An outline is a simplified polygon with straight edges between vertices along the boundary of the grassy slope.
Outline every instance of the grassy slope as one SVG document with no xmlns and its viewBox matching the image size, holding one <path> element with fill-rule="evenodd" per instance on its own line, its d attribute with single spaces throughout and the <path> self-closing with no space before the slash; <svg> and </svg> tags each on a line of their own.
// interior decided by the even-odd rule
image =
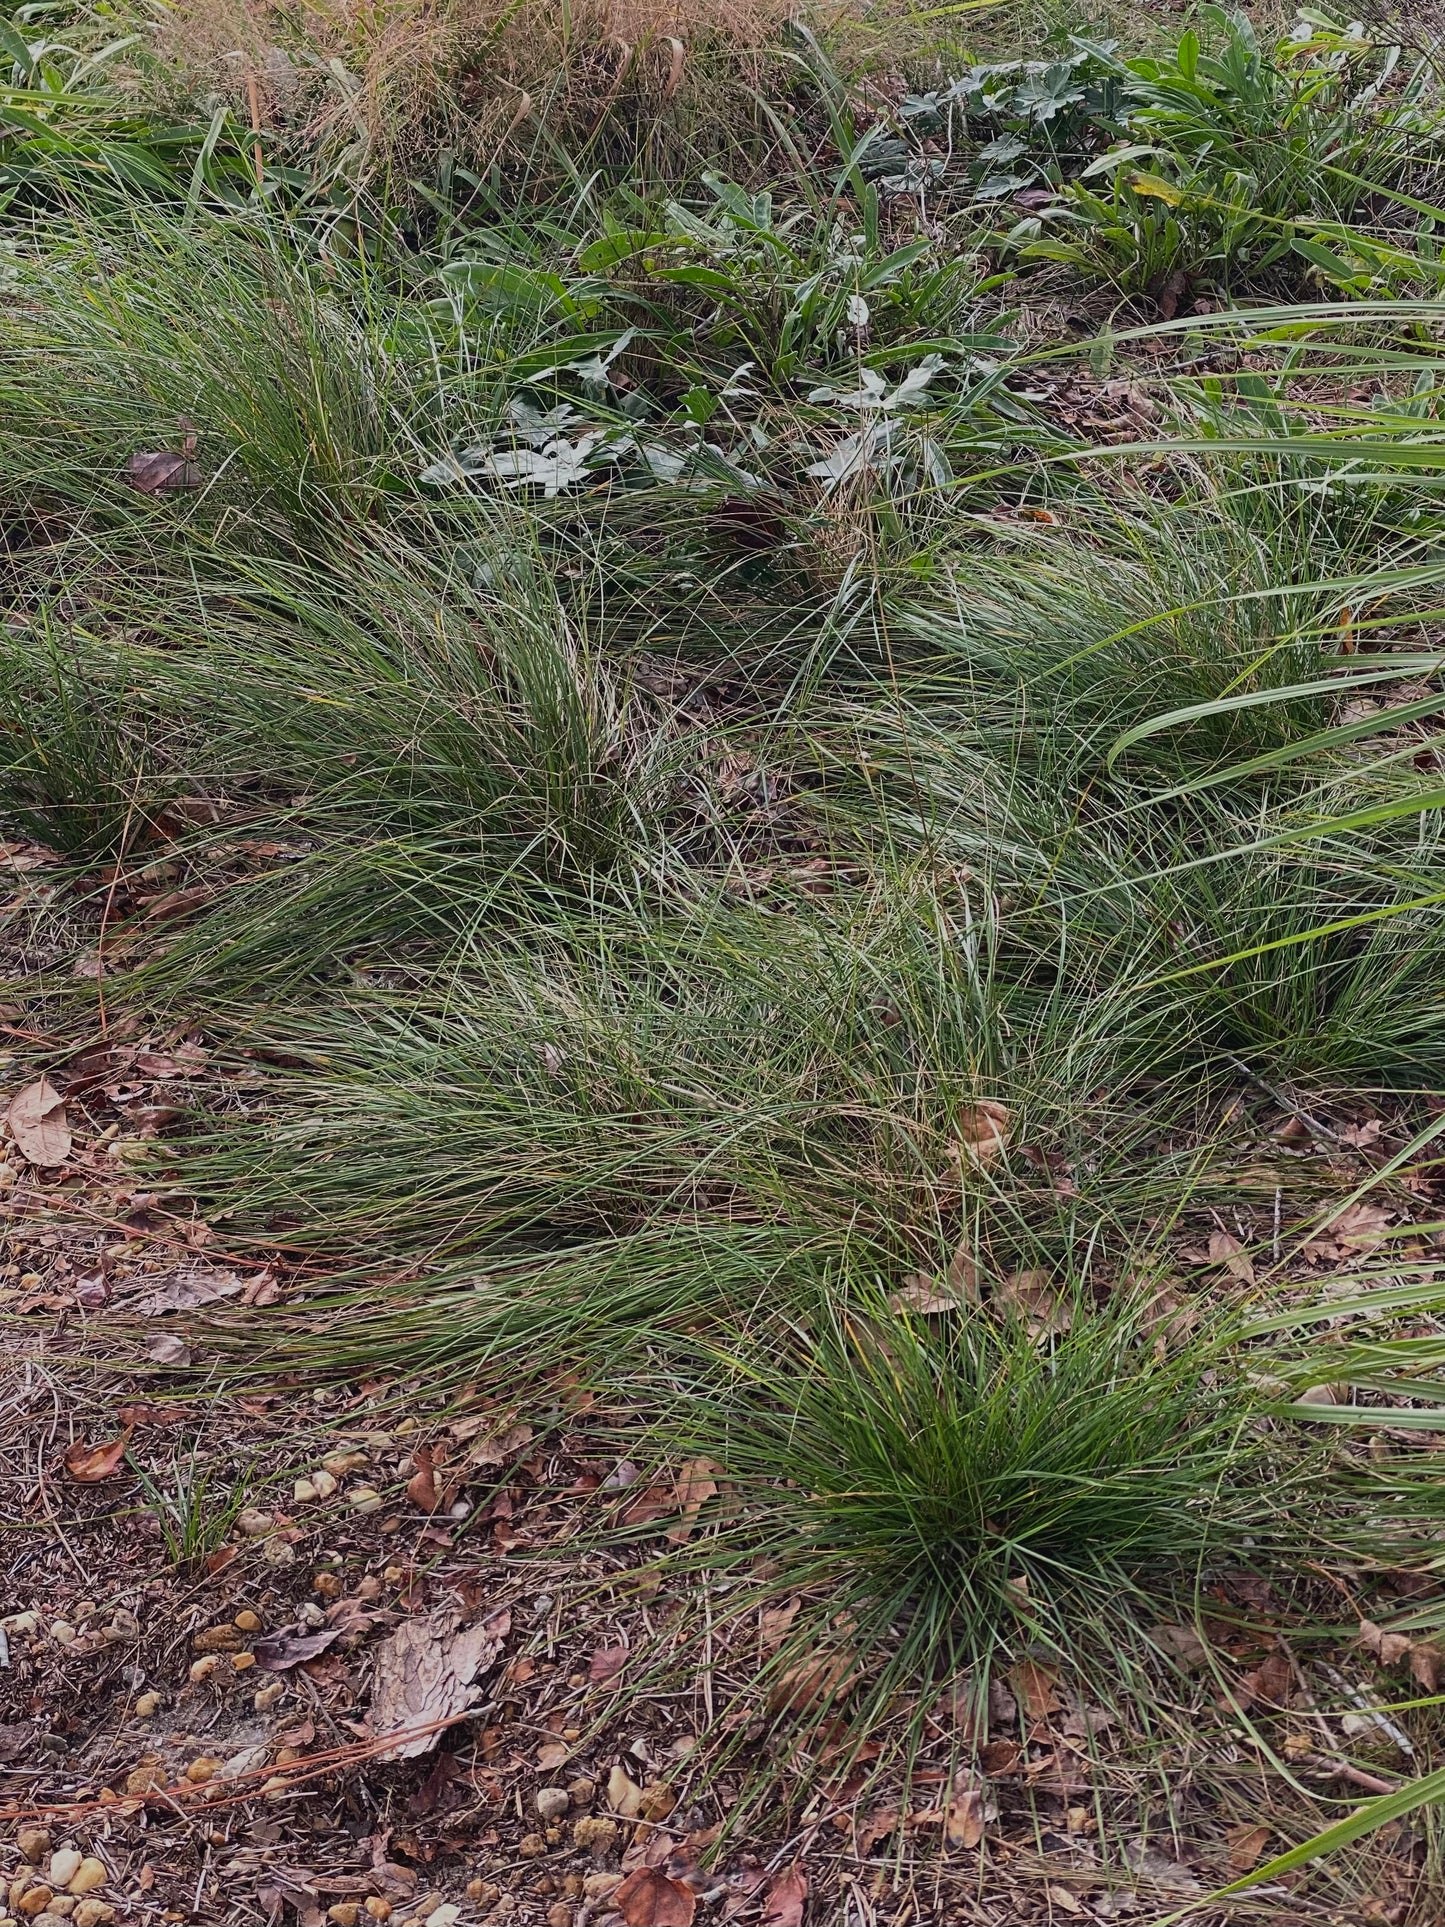
<svg viewBox="0 0 1445 1927">
<path fill-rule="evenodd" d="M 1429 201 L 1440 112 L 1430 73 L 1329 32 L 1269 59 L 1208 17 L 1202 40 L 1128 73 L 1099 54 L 1055 70 L 1048 115 L 1015 92 L 903 112 L 901 29 L 749 65 L 723 35 L 659 77 L 632 65 L 595 117 L 596 41 L 483 170 L 430 173 L 444 106 L 364 88 L 365 138 L 346 173 L 327 116 L 268 117 L 259 195 L 247 126 L 202 119 L 119 170 L 95 142 L 120 109 L 100 92 L 7 155 L 19 198 L 0 378 L 10 617 L 1 646 L 8 821 L 63 854 L 90 971 L 29 986 L 47 1028 L 86 1033 L 94 1002 L 202 1022 L 233 1077 L 181 1135 L 132 1154 L 181 1178 L 239 1236 L 334 1275 L 339 1314 L 323 1337 L 278 1325 L 276 1348 L 326 1370 L 399 1355 L 505 1383 L 566 1368 L 606 1384 L 662 1466 L 709 1460 L 742 1509 L 681 1556 L 701 1600 L 767 1549 L 779 1590 L 811 1602 L 771 1672 L 830 1642 L 840 1664 L 798 1711 L 808 1732 L 839 1702 L 911 1757 L 936 1683 L 1010 1663 L 1066 1664 L 1135 1709 L 1168 1699 L 1171 1655 L 1147 1629 L 1190 1613 L 1224 1573 L 1323 1565 L 1358 1586 L 1428 1561 L 1439 1502 L 1426 1449 L 1437 1360 L 1433 1140 L 1445 1079 L 1437 381 L 1440 296 Z M 1305 1317 L 1322 1265 L 1407 1286 L 1322 1345 Z M 1283 1402 L 1324 1382 L 1347 1409 L 1338 1453 Z M 962 48 L 912 49 L 919 92 L 964 69 Z M 170 450 L 172 488 L 138 490 L 128 461 Z M 1428 1848 L 1408 1904 L 1427 1919 L 1442 1877 Z M 706 73 L 736 106 L 730 122 L 700 111 Z M 993 165 L 1022 170 L 1002 201 L 979 196 Z M 1290 1629 L 1337 1608 L 1299 1590 Z M 58 51 L 13 76 L 33 96 Z M 1140 162 L 1095 167 L 1126 136 Z"/>
</svg>

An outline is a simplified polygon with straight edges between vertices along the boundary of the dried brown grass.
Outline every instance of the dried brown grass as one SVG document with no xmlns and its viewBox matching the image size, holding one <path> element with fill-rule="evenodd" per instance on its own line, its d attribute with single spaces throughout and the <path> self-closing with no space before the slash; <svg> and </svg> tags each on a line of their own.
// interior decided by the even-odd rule
<svg viewBox="0 0 1445 1927">
<path fill-rule="evenodd" d="M 246 114 L 256 102 L 265 126 L 289 132 L 311 145 L 361 140 L 370 163 L 412 161 L 444 144 L 472 165 L 486 161 L 543 116 L 561 136 L 592 132 L 610 114 L 628 118 L 706 104 L 722 69 L 741 70 L 779 40 L 788 21 L 803 15 L 826 32 L 880 12 L 866 0 L 613 0 L 311 0 L 299 7 L 276 0 L 149 0 L 154 59 L 134 84 L 189 99 L 232 98 Z"/>
</svg>

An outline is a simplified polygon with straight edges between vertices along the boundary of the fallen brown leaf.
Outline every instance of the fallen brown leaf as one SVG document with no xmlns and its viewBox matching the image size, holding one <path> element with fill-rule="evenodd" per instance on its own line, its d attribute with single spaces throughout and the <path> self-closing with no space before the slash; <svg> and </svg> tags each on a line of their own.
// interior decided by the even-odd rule
<svg viewBox="0 0 1445 1927">
<path fill-rule="evenodd" d="M 703 1504 L 718 1493 L 718 1487 L 714 1476 L 720 1469 L 712 1460 L 700 1457 L 685 1462 L 679 1471 L 676 1482 L 676 1497 L 681 1516 L 677 1524 L 668 1529 L 665 1536 L 672 1544 L 685 1544 L 690 1537 Z"/>
<path fill-rule="evenodd" d="M 114 1476 L 123 1462 L 133 1427 L 127 1425 L 120 1437 L 104 1445 L 88 1446 L 83 1439 L 73 1442 L 64 1453 L 64 1465 L 71 1478 L 81 1483 L 97 1483 Z"/>
<path fill-rule="evenodd" d="M 595 1684 L 607 1682 L 616 1677 L 622 1670 L 629 1656 L 629 1647 L 625 1646 L 599 1647 L 592 1652 L 588 1670 L 589 1681 Z"/>
<path fill-rule="evenodd" d="M 643 1867 L 629 1874 L 611 1896 L 611 1905 L 620 1912 L 626 1927 L 690 1927 L 695 1915 L 696 1899 L 691 1889 L 655 1868 Z"/>
<path fill-rule="evenodd" d="M 1293 1671 L 1287 1656 L 1277 1649 L 1267 1654 L 1259 1666 L 1240 1679 L 1237 1692 L 1247 1706 L 1252 1701 L 1271 1706 L 1281 1706 L 1286 1704 L 1293 1679 Z"/>
<path fill-rule="evenodd" d="M 186 447 L 181 451 L 168 450 L 139 452 L 129 456 L 124 473 L 125 481 L 139 492 L 151 495 L 199 488 L 203 484 L 199 466 L 194 460 L 194 437 L 186 437 Z"/>
<path fill-rule="evenodd" d="M 43 1075 L 15 1094 L 7 1109 L 6 1122 L 16 1146 L 29 1163 L 41 1167 L 62 1165 L 71 1154 L 72 1140 L 64 1098 Z"/>
<path fill-rule="evenodd" d="M 332 1626 L 313 1632 L 294 1630 L 282 1631 L 255 1641 L 252 1648 L 258 1665 L 265 1670 L 273 1672 L 286 1671 L 325 1652 L 342 1633 L 342 1626 Z"/>
<path fill-rule="evenodd" d="M 1226 1836 L 1229 1847 L 1228 1865 L 1231 1872 L 1241 1874 L 1249 1872 L 1258 1862 L 1271 1836 L 1271 1830 L 1268 1826 L 1243 1824 L 1229 1829 Z"/>
<path fill-rule="evenodd" d="M 410 1759 L 430 1751 L 438 1743 L 440 1728 L 416 1734 L 410 1729 L 446 1720 L 466 1711 L 481 1694 L 475 1680 L 495 1666 L 510 1628 L 510 1616 L 504 1609 L 462 1630 L 458 1611 L 450 1609 L 402 1622 L 376 1651 L 370 1724 L 374 1733 L 406 1735 L 378 1758 Z"/>
<path fill-rule="evenodd" d="M 987 1165 L 1003 1152 L 1009 1142 L 1010 1114 L 1006 1106 L 996 1100 L 980 1099 L 976 1103 L 962 1107 L 956 1117 L 957 1154 L 964 1160 L 980 1166 Z"/>
<path fill-rule="evenodd" d="M 1253 1284 L 1256 1278 L 1252 1261 L 1244 1250 L 1240 1239 L 1227 1232 L 1216 1230 L 1210 1236 L 1208 1247 L 1209 1262 L 1222 1264 L 1229 1274 L 1246 1284 Z"/>
<path fill-rule="evenodd" d="M 435 1481 L 435 1470 L 432 1449 L 424 1444 L 417 1447 L 412 1454 L 415 1470 L 406 1487 L 407 1498 L 420 1509 L 428 1513 L 434 1513 L 441 1502 Z"/>
<path fill-rule="evenodd" d="M 1024 1659 L 1011 1668 L 1008 1677 L 1031 1720 L 1041 1720 L 1059 1709 L 1062 1703 L 1057 1690 L 1058 1670 L 1040 1661 Z"/>
<path fill-rule="evenodd" d="M 1069 1330 L 1072 1320 L 1071 1310 L 1062 1300 L 1048 1273 L 1037 1268 L 1013 1272 L 1001 1281 L 992 1294 L 993 1304 L 1019 1319 L 1035 1342 L 1047 1336 L 1063 1334 Z"/>
<path fill-rule="evenodd" d="M 808 1890 L 808 1881 L 799 1864 L 795 1863 L 792 1867 L 777 1875 L 768 1888 L 763 1907 L 761 1919 L 769 1927 L 802 1927 Z"/>
<path fill-rule="evenodd" d="M 944 1824 L 948 1845 L 970 1849 L 979 1845 L 986 1831 L 985 1804 L 982 1792 L 975 1788 L 967 1788 L 956 1793 L 948 1808 Z"/>
</svg>

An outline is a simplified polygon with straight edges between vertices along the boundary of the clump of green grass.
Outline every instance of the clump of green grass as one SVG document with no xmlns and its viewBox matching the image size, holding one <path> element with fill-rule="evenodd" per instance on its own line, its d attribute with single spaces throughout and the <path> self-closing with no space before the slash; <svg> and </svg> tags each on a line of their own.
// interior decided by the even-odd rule
<svg viewBox="0 0 1445 1927">
<path fill-rule="evenodd" d="M 703 1515 L 699 1537 L 671 1560 L 719 1588 L 715 1608 L 729 1625 L 773 1603 L 800 1600 L 788 1633 L 752 1672 L 738 1671 L 723 1727 L 770 1708 L 788 1742 L 843 1719 L 856 1734 L 891 1729 L 893 1741 L 916 1752 L 935 1694 L 951 1681 L 981 1715 L 990 1681 L 1031 1660 L 1072 1693 L 1112 1696 L 1120 1673 L 1167 1663 L 1148 1630 L 1193 1615 L 1197 1590 L 1229 1568 L 1271 1569 L 1290 1559 L 1307 1495 L 1317 1490 L 1321 1460 L 1271 1432 L 1218 1327 L 1166 1340 L 1145 1295 L 1098 1304 L 1076 1281 L 1052 1287 L 1054 1326 L 961 1308 L 927 1317 L 898 1308 L 881 1286 L 833 1277 L 786 1329 L 760 1328 L 731 1346 L 703 1347 L 677 1370 L 664 1430 L 670 1457 L 706 1460 L 725 1497 Z"/>
</svg>

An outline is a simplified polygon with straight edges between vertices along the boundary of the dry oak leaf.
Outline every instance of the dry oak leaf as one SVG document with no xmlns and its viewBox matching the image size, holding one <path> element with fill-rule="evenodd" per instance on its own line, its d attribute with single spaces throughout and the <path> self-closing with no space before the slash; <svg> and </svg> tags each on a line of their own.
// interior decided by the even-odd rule
<svg viewBox="0 0 1445 1927">
<path fill-rule="evenodd" d="M 101 1446 L 88 1446 L 83 1439 L 72 1443 L 64 1454 L 65 1469 L 74 1480 L 81 1483 L 97 1483 L 114 1476 L 123 1462 L 133 1427 L 127 1425 L 119 1438 Z"/>
<path fill-rule="evenodd" d="M 796 1864 L 774 1878 L 767 1891 L 761 1916 L 764 1927 L 802 1927 L 808 1890 L 808 1881 L 800 1866 Z"/>
<path fill-rule="evenodd" d="M 1210 1236 L 1208 1248 L 1209 1262 L 1221 1263 L 1231 1275 L 1246 1284 L 1254 1284 L 1255 1274 L 1252 1261 L 1244 1251 L 1240 1239 L 1227 1232 L 1216 1230 Z"/>
<path fill-rule="evenodd" d="M 981 1166 L 987 1165 L 1003 1152 L 1009 1142 L 1010 1114 L 1007 1107 L 996 1100 L 981 1099 L 972 1104 L 961 1107 L 955 1121 L 957 1140 L 955 1153 L 961 1160 Z"/>
<path fill-rule="evenodd" d="M 1226 1836 L 1229 1847 L 1228 1865 L 1231 1872 L 1237 1874 L 1247 1873 L 1256 1865 L 1271 1836 L 1271 1829 L 1264 1825 L 1250 1825 L 1246 1823 L 1229 1829 Z"/>
<path fill-rule="evenodd" d="M 1072 1320 L 1072 1311 L 1062 1300 L 1047 1272 L 1037 1269 L 1015 1271 L 1005 1277 L 993 1291 L 992 1303 L 1014 1316 L 1024 1325 L 1031 1339 L 1036 1342 L 1050 1335 L 1061 1335 L 1069 1330 Z"/>
<path fill-rule="evenodd" d="M 1246 1706 L 1253 1702 L 1273 1706 L 1286 1705 L 1293 1680 L 1293 1671 L 1288 1657 L 1277 1649 L 1267 1654 L 1258 1667 L 1241 1678 L 1238 1684 L 1238 1695 Z"/>
<path fill-rule="evenodd" d="M 144 1317 L 160 1316 L 171 1312 L 197 1309 L 211 1303 L 240 1294 L 243 1290 L 243 1280 L 234 1271 L 206 1265 L 197 1265 L 178 1269 L 150 1280 L 150 1288 L 129 1304 L 128 1309 Z"/>
<path fill-rule="evenodd" d="M 817 1706 L 846 1697 L 857 1678 L 853 1655 L 843 1652 L 825 1656 L 807 1658 L 784 1669 L 772 1683 L 768 1692 L 767 1709 L 770 1716 L 792 1713 L 802 1714 Z"/>
<path fill-rule="evenodd" d="M 702 1506 L 707 1500 L 716 1496 L 718 1487 L 714 1476 L 721 1468 L 708 1458 L 702 1457 L 686 1461 L 679 1470 L 676 1481 L 676 1497 L 681 1516 L 677 1524 L 668 1529 L 665 1536 L 672 1544 L 684 1544 L 690 1538 Z"/>
<path fill-rule="evenodd" d="M 51 1167 L 64 1163 L 71 1153 L 72 1141 L 64 1098 L 44 1076 L 16 1092 L 8 1107 L 6 1121 L 14 1142 L 28 1162 L 36 1166 Z"/>
<path fill-rule="evenodd" d="M 1056 1689 L 1058 1677 L 1057 1669 L 1035 1660 L 1024 1659 L 1009 1670 L 1009 1680 L 1031 1720 L 1041 1720 L 1061 1708 L 1062 1702 Z"/>
<path fill-rule="evenodd" d="M 629 1874 L 611 1896 L 611 1905 L 619 1911 L 626 1927 L 692 1927 L 697 1903 L 691 1889 L 655 1868 L 643 1867 Z"/>
<path fill-rule="evenodd" d="M 428 1513 L 435 1513 L 441 1501 L 435 1480 L 435 1464 L 431 1448 L 426 1445 L 419 1445 L 412 1456 L 416 1468 L 406 1487 L 407 1498 L 420 1509 Z"/>
<path fill-rule="evenodd" d="M 1385 1632 L 1376 1622 L 1361 1618 L 1358 1635 L 1360 1643 L 1381 1665 L 1394 1666 L 1411 1654 L 1412 1640 L 1406 1635 Z"/>
<path fill-rule="evenodd" d="M 981 1791 L 975 1788 L 968 1788 L 956 1793 L 947 1810 L 945 1826 L 946 1836 L 949 1845 L 969 1849 L 976 1847 L 982 1842 L 986 1829 L 986 1811 L 984 1797 Z"/>
<path fill-rule="evenodd" d="M 591 1683 L 600 1684 L 615 1678 L 622 1670 L 629 1656 L 629 1648 L 625 1646 L 603 1646 L 595 1649 L 591 1655 L 588 1671 L 588 1678 Z"/>
<path fill-rule="evenodd" d="M 199 488 L 202 483 L 200 468 L 194 459 L 196 439 L 194 434 L 186 434 L 181 451 L 166 450 L 137 452 L 128 458 L 124 473 L 125 481 L 139 492 L 151 495 Z"/>
<path fill-rule="evenodd" d="M 481 1694 L 475 1680 L 495 1666 L 510 1628 L 510 1614 L 502 1609 L 477 1624 L 461 1629 L 461 1613 L 449 1608 L 424 1618 L 403 1621 L 376 1651 L 370 1726 L 376 1736 L 395 1734 L 401 1737 L 377 1758 L 395 1760 L 418 1757 L 435 1747 L 443 1724 L 465 1712 Z"/>
</svg>

